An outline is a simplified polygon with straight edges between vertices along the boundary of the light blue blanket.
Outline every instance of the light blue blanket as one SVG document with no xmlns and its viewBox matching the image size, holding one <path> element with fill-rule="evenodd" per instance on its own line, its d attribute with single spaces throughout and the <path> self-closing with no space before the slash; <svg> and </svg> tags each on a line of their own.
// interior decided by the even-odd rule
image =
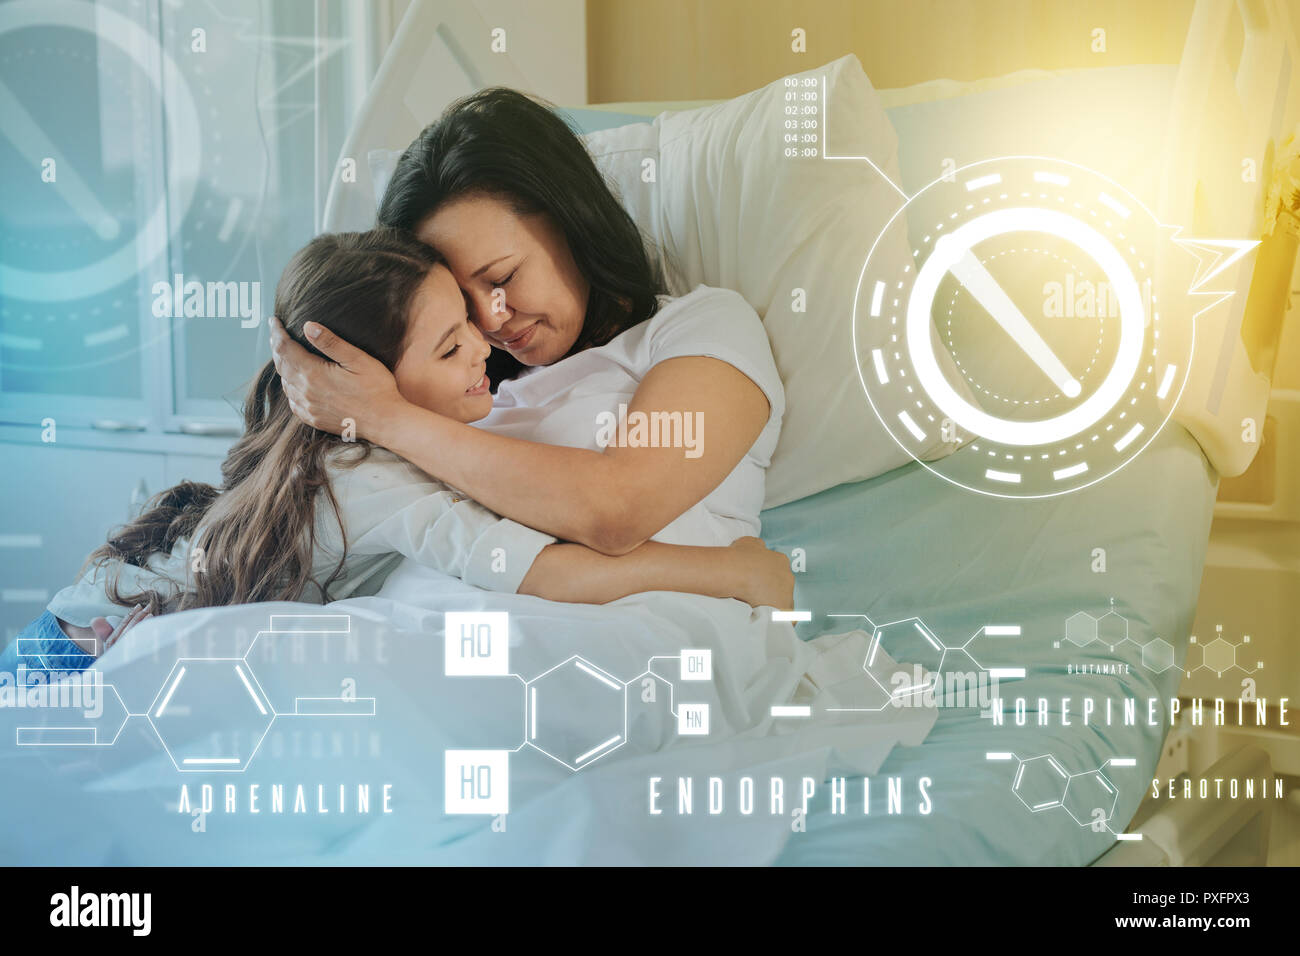
<svg viewBox="0 0 1300 956">
<path fill-rule="evenodd" d="M 1100 769 L 1111 757 L 1135 757 L 1137 766 L 1104 771 L 1119 791 L 1112 826 L 1122 831 L 1148 789 L 1167 726 L 1146 727 L 1146 700 L 1153 696 L 1168 702 L 1180 683 L 1209 531 L 1216 480 L 1198 447 L 1182 428 L 1172 425 L 1137 459 L 1105 481 L 1070 496 L 1030 501 L 979 497 L 947 484 L 914 464 L 869 481 L 833 489 L 764 513 L 763 532 L 771 547 L 807 550 L 807 571 L 799 576 L 798 603 L 818 613 L 799 629 L 807 637 L 843 626 L 826 613 L 863 613 L 878 623 L 918 616 L 945 644 L 959 644 L 988 622 L 1021 626 L 1020 639 L 985 640 L 984 666 L 1025 666 L 1026 679 L 1000 683 L 1004 699 L 1046 697 L 1055 712 L 1064 696 L 1072 697 L 1071 726 L 995 726 L 972 710 L 942 710 L 936 726 L 922 746 L 895 748 L 879 775 L 932 776 L 934 813 L 879 816 L 812 814 L 808 833 L 790 842 L 781 859 L 789 864 L 1084 864 L 1110 848 L 1114 837 L 1079 826 L 1062 808 L 1030 812 L 1011 791 L 1016 764 L 986 760 L 987 752 L 1011 752 L 1023 758 L 1050 754 L 1070 774 Z M 1137 697 L 1139 726 L 1079 726 L 1080 699 Z M 1100 640 L 1082 648 L 1066 639 L 1066 621 L 1080 611 L 1098 619 L 1113 607 L 1117 614 L 1102 623 L 1102 636 L 1123 617 L 1129 637 L 1112 652 Z M 1068 665 L 1126 663 L 1128 674 L 1069 674 Z M 1160 670 L 1159 647 L 1142 648 L 1158 638 L 1173 646 L 1174 665 Z M 1105 550 L 1105 573 L 1094 573 L 1096 548 Z"/>
</svg>

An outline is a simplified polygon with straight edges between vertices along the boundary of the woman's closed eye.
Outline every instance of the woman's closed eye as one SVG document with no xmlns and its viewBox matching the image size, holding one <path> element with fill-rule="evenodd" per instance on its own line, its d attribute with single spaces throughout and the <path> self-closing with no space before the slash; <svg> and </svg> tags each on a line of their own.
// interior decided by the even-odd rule
<svg viewBox="0 0 1300 956">
<path fill-rule="evenodd" d="M 515 275 L 517 270 L 512 270 L 508 275 L 501 279 L 491 283 L 494 288 L 499 288 L 507 285 Z"/>
</svg>

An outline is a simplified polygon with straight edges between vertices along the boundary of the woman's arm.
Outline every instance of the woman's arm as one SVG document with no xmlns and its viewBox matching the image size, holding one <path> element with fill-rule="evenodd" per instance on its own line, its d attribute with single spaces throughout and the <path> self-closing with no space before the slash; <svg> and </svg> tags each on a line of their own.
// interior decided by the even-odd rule
<svg viewBox="0 0 1300 956">
<path fill-rule="evenodd" d="M 571 603 L 604 603 L 635 593 L 650 591 L 676 591 L 725 598 L 736 598 L 754 606 L 767 606 L 787 610 L 793 608 L 793 574 L 784 555 L 767 549 L 759 538 L 745 537 L 726 547 L 693 547 L 647 542 L 618 558 L 604 555 L 578 544 L 562 543 L 543 548 L 524 578 L 518 592 Z"/>
<path fill-rule="evenodd" d="M 608 447 L 602 452 L 539 443 L 492 434 L 404 403 L 377 417 L 373 441 L 396 452 L 452 486 L 465 490 L 488 509 L 566 540 L 579 542 L 608 555 L 626 555 L 715 489 L 743 457 L 765 425 L 769 410 L 766 397 L 745 375 L 726 363 L 709 357 L 674 358 L 651 368 L 629 404 L 628 412 L 702 413 L 701 455 L 690 459 L 680 447 Z"/>
<path fill-rule="evenodd" d="M 769 550 L 758 537 L 740 538 L 727 547 L 672 546 L 649 541 L 622 557 L 608 557 L 579 544 L 557 542 L 554 537 L 494 514 L 475 501 L 437 484 L 388 451 L 376 449 L 365 459 L 348 466 L 339 461 L 331 470 L 331 484 L 339 510 L 335 519 L 323 521 L 319 541 L 331 555 L 346 544 L 331 528 L 341 524 L 346 530 L 347 548 L 354 554 L 398 554 L 482 588 L 575 603 L 602 603 L 645 591 L 681 591 L 785 608 L 792 602 L 793 576 L 785 555 Z"/>
<path fill-rule="evenodd" d="M 602 452 L 542 444 L 492 434 L 412 405 L 400 396 L 391 374 L 382 364 L 312 322 L 307 331 L 320 330 L 312 342 L 337 365 L 313 356 L 271 324 L 274 353 L 291 404 L 300 418 L 325 431 L 342 432 L 344 418 L 354 422 L 357 434 L 395 452 L 429 474 L 467 493 L 491 510 L 542 531 L 610 555 L 627 554 L 715 489 L 739 462 L 764 428 L 771 409 L 762 390 L 734 366 L 717 359 L 698 356 L 672 358 L 655 365 L 644 377 L 628 408 L 631 412 L 700 414 L 699 457 L 687 457 L 685 448 L 609 446 Z"/>
</svg>

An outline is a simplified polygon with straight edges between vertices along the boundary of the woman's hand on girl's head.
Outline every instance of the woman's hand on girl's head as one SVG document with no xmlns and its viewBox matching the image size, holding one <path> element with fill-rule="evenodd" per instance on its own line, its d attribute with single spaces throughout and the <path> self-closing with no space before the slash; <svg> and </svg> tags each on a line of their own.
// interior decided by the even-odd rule
<svg viewBox="0 0 1300 956">
<path fill-rule="evenodd" d="M 373 439 L 379 423 L 405 402 L 399 393 L 392 373 L 379 361 L 316 323 L 307 323 L 303 329 L 316 348 L 333 361 L 328 361 L 312 354 L 288 336 L 273 315 L 270 320 L 272 357 L 291 408 L 302 421 L 316 428 L 336 434 L 343 434 L 351 426 L 356 437 Z"/>
</svg>

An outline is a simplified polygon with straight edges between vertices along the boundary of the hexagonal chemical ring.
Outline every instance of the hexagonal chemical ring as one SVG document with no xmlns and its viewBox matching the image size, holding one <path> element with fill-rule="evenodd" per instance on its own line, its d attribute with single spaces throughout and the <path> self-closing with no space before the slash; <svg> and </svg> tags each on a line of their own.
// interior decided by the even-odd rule
<svg viewBox="0 0 1300 956">
<path fill-rule="evenodd" d="M 1099 771 L 1091 771 L 1086 773 L 1074 774 L 1069 777 L 1061 804 L 1074 820 L 1081 826 L 1088 826 L 1096 822 L 1096 815 L 1099 810 L 1104 814 L 1103 821 L 1108 824 L 1114 812 L 1118 797 L 1117 788 Z"/>
<path fill-rule="evenodd" d="M 1096 628 L 1097 637 L 1109 647 L 1113 647 L 1128 639 L 1129 635 L 1128 619 L 1112 610 L 1097 619 Z"/>
<path fill-rule="evenodd" d="M 949 706 L 981 706 L 979 692 L 981 677 L 986 676 L 985 671 L 967 650 L 960 648 L 947 648 L 943 656 L 940 675 L 936 675 L 935 694 Z"/>
<path fill-rule="evenodd" d="M 885 686 L 878 675 L 870 669 L 865 658 L 862 667 L 870 682 L 842 695 L 840 702 L 842 706 L 868 712 L 880 712 L 891 706 L 893 699 L 890 688 Z"/>
<path fill-rule="evenodd" d="M 1065 624 L 1065 639 L 1071 643 L 1081 647 L 1097 639 L 1097 619 L 1084 612 L 1080 611 L 1068 618 Z"/>
<path fill-rule="evenodd" d="M 1220 674 L 1232 668 L 1236 663 L 1236 647 L 1217 636 L 1213 641 L 1203 645 L 1203 661 L 1206 666 Z"/>
<path fill-rule="evenodd" d="M 572 770 L 578 770 L 613 752 L 626 743 L 627 729 L 626 685 L 579 656 L 575 655 L 526 683 L 526 743 Z"/>
<path fill-rule="evenodd" d="M 256 753 L 276 715 L 273 707 L 244 659 L 187 659 L 178 659 L 150 706 L 147 716 L 166 752 L 179 771 L 187 772 L 231 772 L 244 770 Z"/>
<path fill-rule="evenodd" d="M 1035 812 L 1060 806 L 1070 776 L 1051 754 L 1021 760 L 1012 785 L 1013 791 L 1026 807 Z"/>
<path fill-rule="evenodd" d="M 1162 638 L 1155 638 L 1142 647 L 1142 661 L 1144 666 L 1153 671 L 1162 672 L 1174 665 L 1174 648 Z"/>
<path fill-rule="evenodd" d="M 910 699 L 931 692 L 936 686 L 946 646 L 919 618 L 909 618 L 877 626 L 873 632 L 865 667 L 879 683 L 891 685 L 886 688 L 893 699 Z M 898 665 L 892 672 L 883 675 L 878 662 L 880 649 Z"/>
</svg>

